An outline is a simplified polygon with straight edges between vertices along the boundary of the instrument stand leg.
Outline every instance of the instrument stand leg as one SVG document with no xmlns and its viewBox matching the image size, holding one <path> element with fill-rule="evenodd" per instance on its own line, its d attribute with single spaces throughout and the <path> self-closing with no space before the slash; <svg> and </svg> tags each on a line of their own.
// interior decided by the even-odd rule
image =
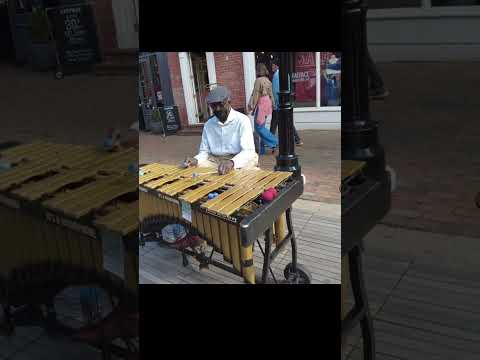
<svg viewBox="0 0 480 360">
<path fill-rule="evenodd" d="M 296 240 L 292 223 L 291 211 L 291 207 L 286 210 L 286 216 L 288 233 L 291 234 L 291 238 L 292 258 L 292 263 L 291 268 L 292 272 L 296 272 L 297 268 L 297 251 Z"/>
<path fill-rule="evenodd" d="M 199 262 L 199 268 L 200 270 L 209 268 L 209 264 L 211 264 L 211 263 L 215 249 L 213 247 L 212 250 L 209 256 L 207 257 L 205 254 L 204 250 L 201 250 L 199 254 L 198 255 L 197 259 Z"/>
<path fill-rule="evenodd" d="M 270 272 L 275 283 L 277 284 L 278 282 L 273 271 L 271 267 L 272 260 L 271 259 L 271 253 L 269 262 L 268 269 Z M 257 243 L 260 250 L 264 259 L 264 267 L 265 265 L 265 259 L 266 255 L 264 250 L 260 243 L 259 239 L 257 237 L 256 243 Z M 256 276 L 256 283 L 262 283 L 262 279 Z M 265 238 L 267 236 L 266 233 L 264 234 Z M 262 269 L 262 276 L 263 274 L 263 267 Z M 272 243 L 273 241 L 273 235 L 272 236 Z M 255 244 L 255 243 L 256 242 L 252 243 Z M 270 233 L 273 234 L 272 232 Z"/>
<path fill-rule="evenodd" d="M 286 211 L 286 217 L 288 233 L 290 237 L 292 253 L 292 262 L 287 265 L 284 270 L 284 274 L 287 284 L 310 284 L 312 280 L 311 272 L 305 267 L 297 262 L 297 247 L 295 235 L 292 223 L 292 217 L 291 213 L 292 209 L 288 208 Z"/>
<path fill-rule="evenodd" d="M 189 265 L 189 261 L 185 252 L 182 252 L 182 265 L 185 267 Z"/>
<path fill-rule="evenodd" d="M 271 248 L 273 240 L 272 229 L 273 228 L 269 228 L 265 233 L 265 244 L 264 261 L 262 275 L 262 282 L 264 285 L 267 281 L 267 279 L 269 268 L 273 276 L 273 273 L 271 269 Z"/>
<path fill-rule="evenodd" d="M 349 255 L 350 277 L 355 303 L 355 307 L 358 307 L 359 311 L 363 314 L 359 320 L 360 322 L 363 339 L 364 353 L 364 360 L 375 360 L 375 342 L 373 326 L 373 321 L 370 313 L 365 285 L 364 281 L 360 246 L 356 246 L 351 251 Z"/>
</svg>

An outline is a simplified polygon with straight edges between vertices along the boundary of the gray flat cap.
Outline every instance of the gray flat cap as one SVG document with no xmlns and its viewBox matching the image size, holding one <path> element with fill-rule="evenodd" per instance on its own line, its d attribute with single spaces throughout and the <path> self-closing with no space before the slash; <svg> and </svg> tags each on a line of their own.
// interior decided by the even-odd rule
<svg viewBox="0 0 480 360">
<path fill-rule="evenodd" d="M 230 92 L 226 87 L 222 86 L 217 86 L 217 87 L 210 91 L 207 97 L 207 103 L 213 103 L 222 102 L 229 98 L 230 96 Z"/>
</svg>

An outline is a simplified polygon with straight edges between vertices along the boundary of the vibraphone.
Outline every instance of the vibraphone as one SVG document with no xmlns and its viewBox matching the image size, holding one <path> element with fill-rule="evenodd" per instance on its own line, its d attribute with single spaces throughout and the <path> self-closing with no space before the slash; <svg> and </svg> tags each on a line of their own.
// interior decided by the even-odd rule
<svg viewBox="0 0 480 360">
<path fill-rule="evenodd" d="M 44 304 L 66 287 L 77 285 L 98 284 L 114 295 L 130 294 L 130 298 L 136 298 L 138 279 L 138 202 L 137 175 L 128 171 L 129 165 L 138 163 L 138 150 L 130 149 L 110 154 L 93 146 L 79 146 L 38 142 L 10 147 L 0 151 L 0 227 L 2 231 L 0 250 L 2 257 L 0 264 L 0 304 L 7 308 L 13 305 Z M 115 269 L 105 260 L 115 245 L 123 259 L 116 259 L 123 263 Z M 106 238 L 113 239 L 107 245 Z"/>
<path fill-rule="evenodd" d="M 287 243 L 291 242 L 292 252 L 292 261 L 285 269 L 284 274 L 288 282 L 297 283 L 309 283 L 311 278 L 307 269 L 297 263 L 296 241 L 292 225 L 291 212 L 292 203 L 303 193 L 303 180 L 292 176 L 291 172 L 267 171 L 259 169 L 245 170 L 234 170 L 226 175 L 219 175 L 214 168 L 194 168 L 182 169 L 175 166 L 154 163 L 140 167 L 139 190 L 141 233 L 149 232 L 149 226 L 157 226 L 157 230 L 167 224 L 179 223 L 183 225 L 193 234 L 205 239 L 212 248 L 210 257 L 185 250 L 190 255 L 195 256 L 202 266 L 211 264 L 243 277 L 246 282 L 253 284 L 257 282 L 253 259 L 254 242 L 257 242 L 264 255 L 264 261 L 261 282 L 266 283 L 269 270 L 276 282 L 276 279 L 270 265 Z M 270 202 L 264 203 L 260 200 L 261 194 L 270 187 L 278 189 L 278 196 Z M 223 262 L 212 260 L 213 251 L 223 254 Z M 258 238 L 261 234 L 265 236 L 265 249 L 262 248 Z M 215 192 L 219 195 L 214 198 L 209 199 L 208 195 Z"/>
</svg>

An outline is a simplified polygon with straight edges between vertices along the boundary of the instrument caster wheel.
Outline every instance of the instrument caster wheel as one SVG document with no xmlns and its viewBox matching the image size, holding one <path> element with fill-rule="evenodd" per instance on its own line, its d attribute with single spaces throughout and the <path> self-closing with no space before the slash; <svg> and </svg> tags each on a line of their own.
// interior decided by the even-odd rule
<svg viewBox="0 0 480 360">
<path fill-rule="evenodd" d="M 292 272 L 292 263 L 290 263 L 285 267 L 284 271 L 284 275 L 287 282 L 287 283 L 292 284 L 310 284 L 312 279 L 310 271 L 304 266 L 300 264 L 297 264 L 296 268 L 296 272 Z"/>
<path fill-rule="evenodd" d="M 186 254 L 182 254 L 182 265 L 185 267 L 187 267 L 189 264 L 188 258 L 187 258 Z"/>
<path fill-rule="evenodd" d="M 55 77 L 58 81 L 59 80 L 63 79 L 64 75 L 62 71 L 56 71 L 55 73 Z"/>
</svg>

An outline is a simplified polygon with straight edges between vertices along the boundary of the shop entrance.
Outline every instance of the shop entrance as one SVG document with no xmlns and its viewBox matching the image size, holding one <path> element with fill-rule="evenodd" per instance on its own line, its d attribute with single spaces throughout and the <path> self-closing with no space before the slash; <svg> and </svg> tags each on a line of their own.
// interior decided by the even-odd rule
<svg viewBox="0 0 480 360">
<path fill-rule="evenodd" d="M 139 105 L 142 109 L 144 122 L 144 126 L 145 130 L 151 130 L 150 123 L 151 125 L 152 113 L 153 109 L 164 106 L 163 96 L 160 79 L 160 74 L 156 53 L 144 53 L 139 56 L 139 77 L 138 81 L 139 89 Z"/>
<path fill-rule="evenodd" d="M 190 52 L 191 63 L 192 67 L 194 92 L 195 96 L 197 118 L 199 123 L 205 123 L 210 116 L 210 110 L 207 103 L 206 98 L 208 94 L 210 84 L 209 83 L 209 79 L 206 52 Z"/>
<path fill-rule="evenodd" d="M 143 102 L 148 103 L 155 107 L 159 106 L 162 107 L 163 105 L 163 99 L 161 86 L 158 66 L 157 59 L 155 54 L 143 54 L 139 59 L 139 82 L 141 89 L 140 95 Z"/>
<path fill-rule="evenodd" d="M 257 63 L 262 63 L 266 65 L 269 72 L 269 79 L 271 80 L 273 75 L 272 70 L 272 63 L 273 59 L 277 56 L 277 52 L 256 52 L 255 55 L 255 65 L 259 64 Z"/>
</svg>

